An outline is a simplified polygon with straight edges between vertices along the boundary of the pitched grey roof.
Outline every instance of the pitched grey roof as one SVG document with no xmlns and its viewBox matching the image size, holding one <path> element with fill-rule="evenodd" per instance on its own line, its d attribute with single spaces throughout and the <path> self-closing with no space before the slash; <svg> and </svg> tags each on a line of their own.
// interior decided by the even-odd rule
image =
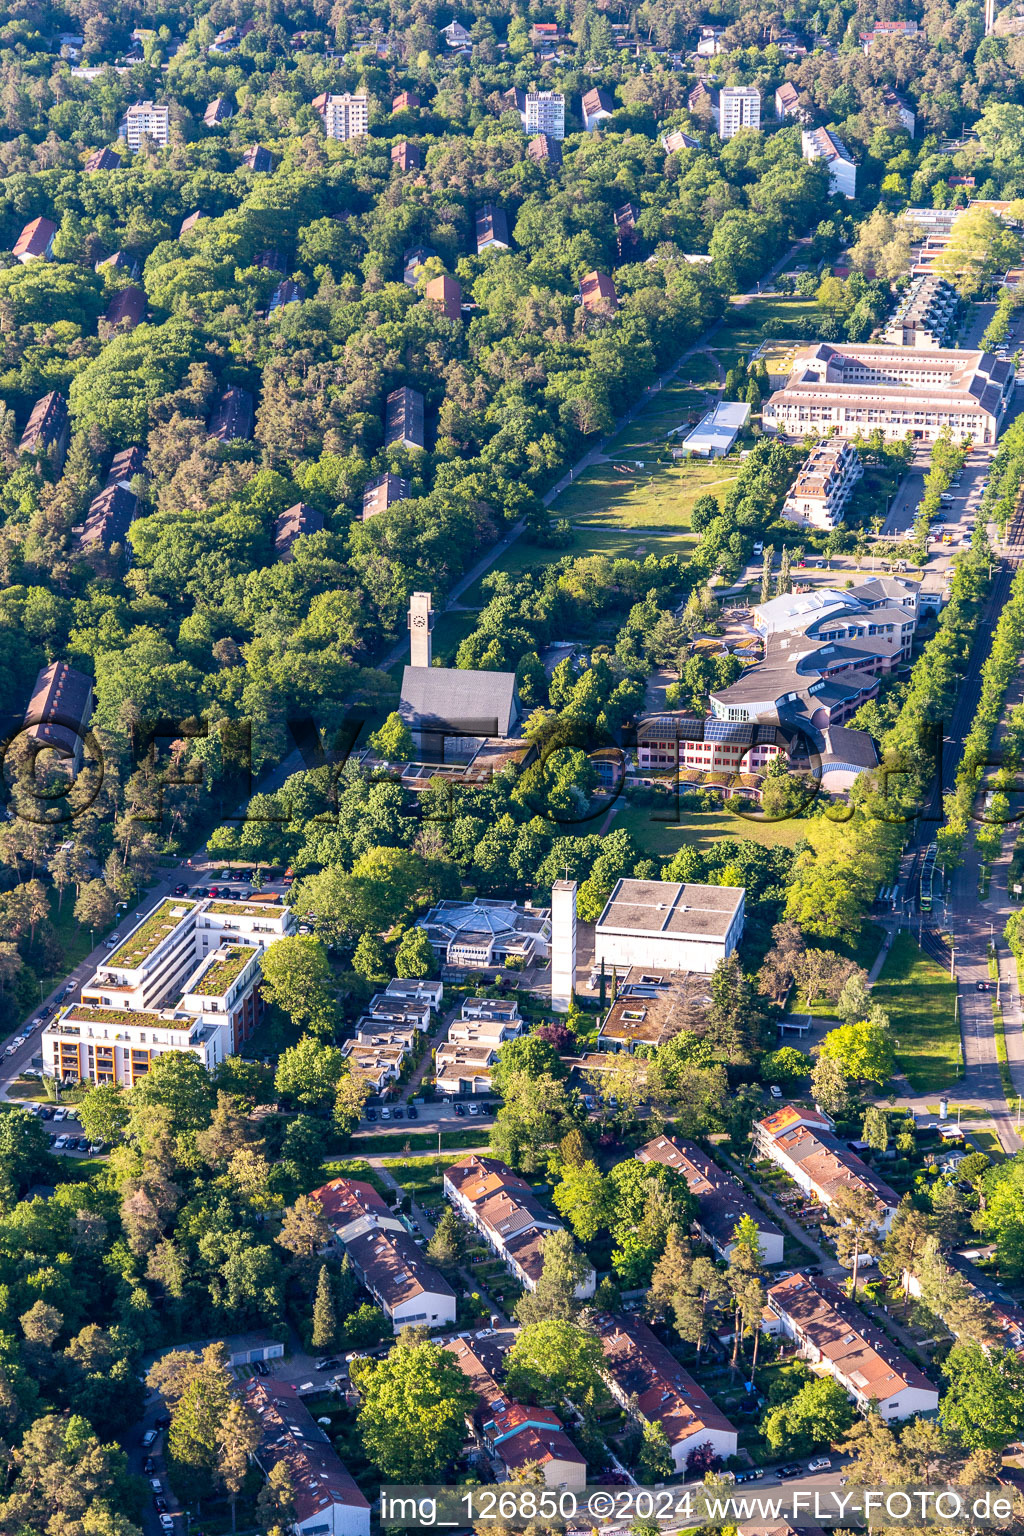
<svg viewBox="0 0 1024 1536">
<path fill-rule="evenodd" d="M 431 667 L 421 668 L 406 666 L 403 673 L 399 711 L 406 724 L 413 728 L 439 730 L 445 729 L 454 734 L 507 737 L 520 714 L 514 673 Z"/>
</svg>

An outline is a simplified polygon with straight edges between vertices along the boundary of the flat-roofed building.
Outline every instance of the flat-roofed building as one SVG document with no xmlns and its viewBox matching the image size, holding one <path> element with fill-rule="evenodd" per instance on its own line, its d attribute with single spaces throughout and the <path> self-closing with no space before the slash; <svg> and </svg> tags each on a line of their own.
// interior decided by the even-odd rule
<svg viewBox="0 0 1024 1536">
<path fill-rule="evenodd" d="M 828 166 L 830 194 L 839 194 L 851 199 L 856 196 L 856 165 L 844 144 L 832 130 L 824 127 L 803 130 L 801 142 L 803 159 L 809 162 L 821 160 Z"/>
<path fill-rule="evenodd" d="M 693 1024 L 695 1018 L 705 1016 L 711 1004 L 711 995 L 706 975 L 694 972 L 670 972 L 659 970 L 645 973 L 641 966 L 632 966 L 624 972 L 618 970 L 617 994 L 597 1026 L 596 1053 L 610 1057 L 656 1049 Z"/>
<path fill-rule="evenodd" d="M 712 99 L 712 115 L 719 138 L 726 142 L 743 129 L 759 130 L 761 118 L 761 95 L 759 90 L 752 86 L 723 86 Z"/>
<path fill-rule="evenodd" d="M 242 901 L 167 898 L 137 923 L 83 985 L 81 1001 L 65 1008 L 45 1027 L 41 1042 L 45 1071 L 59 1078 L 92 1082 L 118 1081 L 128 1088 L 149 1070 L 152 1060 L 170 1050 L 188 1050 L 211 1070 L 251 1034 L 259 1018 L 258 965 L 261 951 L 295 929 L 293 913 L 280 902 L 253 904 Z"/>
<path fill-rule="evenodd" d="M 526 93 L 523 120 L 525 132 L 530 135 L 543 133 L 553 140 L 563 140 L 565 135 L 565 96 L 559 91 L 529 91 Z"/>
<path fill-rule="evenodd" d="M 520 1037 L 525 1027 L 525 1021 L 520 1017 L 516 1003 L 490 1009 L 466 1007 L 473 1002 L 488 1003 L 490 999 L 469 1000 L 464 1004 L 461 1017 L 450 1022 L 446 1041 L 438 1046 L 435 1053 L 435 1081 L 438 1092 L 452 1096 L 485 1094 L 491 1090 L 491 1071 L 504 1042 Z"/>
<path fill-rule="evenodd" d="M 66 766 L 73 778 L 81 766 L 85 740 L 93 708 L 93 683 L 89 676 L 59 661 L 39 670 L 23 722 L 24 732 L 39 750 L 50 749 Z"/>
<path fill-rule="evenodd" d="M 641 1320 L 636 1318 L 605 1314 L 596 1319 L 595 1326 L 604 1357 L 602 1373 L 608 1388 L 619 1404 L 637 1413 L 643 1423 L 659 1423 L 667 1437 L 675 1473 L 685 1473 L 690 1453 L 709 1444 L 714 1454 L 723 1460 L 737 1453 L 738 1437 L 736 1429 L 698 1383 Z"/>
<path fill-rule="evenodd" d="M 960 301 L 956 288 L 946 280 L 933 273 L 923 274 L 912 280 L 886 324 L 881 337 L 889 345 L 918 348 L 936 351 L 946 346 L 955 327 Z"/>
<path fill-rule="evenodd" d="M 362 506 L 362 520 L 365 521 L 400 501 L 408 498 L 410 481 L 392 472 L 387 472 L 374 478 L 364 487 Z"/>
<path fill-rule="evenodd" d="M 141 100 L 128 107 L 120 127 L 120 136 L 131 150 L 137 151 L 146 138 L 161 147 L 165 147 L 169 142 L 170 117 L 168 105 L 147 100 Z"/>
<path fill-rule="evenodd" d="M 640 771 L 663 772 L 678 768 L 699 773 L 756 774 L 764 771 L 775 758 L 786 753 L 785 742 L 776 725 L 700 718 L 668 712 L 644 718 L 637 725 L 637 763 Z"/>
<path fill-rule="evenodd" d="M 407 448 L 423 448 L 425 443 L 424 430 L 424 398 L 422 393 L 407 386 L 403 386 L 387 394 L 385 420 L 385 446 L 400 444 Z"/>
<path fill-rule="evenodd" d="M 766 1331 L 779 1332 L 796 1342 L 802 1355 L 837 1381 L 865 1414 L 874 1407 L 884 1420 L 893 1421 L 933 1411 L 938 1407 L 939 1391 L 830 1279 L 797 1272 L 772 1285 L 767 1292 Z"/>
<path fill-rule="evenodd" d="M 535 1290 L 543 1269 L 543 1243 L 548 1232 L 564 1230 L 562 1223 L 543 1206 L 526 1181 L 515 1174 L 500 1160 L 473 1154 L 446 1169 L 443 1182 L 445 1196 L 455 1208 L 483 1237 L 528 1291 Z M 574 1292 L 581 1300 L 594 1294 L 596 1274 L 591 1270 Z"/>
<path fill-rule="evenodd" d="M 53 241 L 57 233 L 57 227 L 50 219 L 38 217 L 26 225 L 22 230 L 13 248 L 12 253 L 17 261 L 24 264 L 36 259 L 48 259 L 52 252 Z"/>
<path fill-rule="evenodd" d="M 285 509 L 275 520 L 274 529 L 274 548 L 278 559 L 287 562 L 294 558 L 293 547 L 297 539 L 324 530 L 324 515 L 304 501 Z"/>
<path fill-rule="evenodd" d="M 797 351 L 789 381 L 765 401 L 761 418 L 766 429 L 797 437 L 834 430 L 842 437 L 865 436 L 878 429 L 888 441 L 910 438 L 930 443 L 945 434 L 968 439 L 976 446 L 994 445 L 1014 391 L 1015 371 L 1012 364 L 979 351 L 940 350 L 927 353 L 915 348 L 874 345 L 820 343 Z"/>
<path fill-rule="evenodd" d="M 734 1235 L 737 1224 L 745 1217 L 753 1221 L 758 1231 L 758 1239 L 763 1263 L 769 1265 L 782 1264 L 784 1256 L 784 1236 L 780 1228 L 765 1215 L 754 1199 L 733 1176 L 721 1170 L 695 1142 L 661 1134 L 650 1141 L 635 1154 L 638 1160 L 671 1168 L 683 1176 L 697 1204 L 696 1226 L 702 1238 L 709 1243 L 719 1257 L 728 1260 L 735 1246 Z"/>
<path fill-rule="evenodd" d="M 327 94 L 322 113 L 327 137 L 345 141 L 365 136 L 369 129 L 369 97 L 365 94 Z"/>
<path fill-rule="evenodd" d="M 815 446 L 803 463 L 783 505 L 782 517 L 801 526 L 831 530 L 841 522 L 855 486 L 864 473 L 858 452 L 850 443 L 835 439 L 824 439 Z"/>
<path fill-rule="evenodd" d="M 668 970 L 708 973 L 735 951 L 743 931 L 745 893 L 744 888 L 621 878 L 616 884 L 595 927 L 595 963 L 620 966 L 646 966 Z"/>
</svg>

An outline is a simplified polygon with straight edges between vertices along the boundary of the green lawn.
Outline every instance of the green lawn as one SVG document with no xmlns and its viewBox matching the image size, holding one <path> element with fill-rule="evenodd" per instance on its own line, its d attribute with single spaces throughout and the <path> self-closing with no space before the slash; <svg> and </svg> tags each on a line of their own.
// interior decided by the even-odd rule
<svg viewBox="0 0 1024 1536">
<path fill-rule="evenodd" d="M 687 422 L 695 415 L 698 419 L 718 398 L 720 380 L 711 358 L 703 354 L 697 354 L 684 364 L 676 378 L 653 396 L 647 406 L 610 441 L 609 451 L 617 454 L 663 444 L 669 431 Z"/>
<path fill-rule="evenodd" d="M 366 1183 L 382 1195 L 387 1194 L 387 1186 L 376 1171 L 362 1158 L 332 1160 L 325 1162 L 318 1178 L 318 1185 L 337 1178 L 343 1177 Z"/>
<path fill-rule="evenodd" d="M 606 555 L 610 558 L 642 558 L 647 554 L 665 555 L 689 548 L 693 538 L 685 533 L 669 531 L 640 534 L 627 528 L 576 525 L 574 543 L 563 549 L 542 548 L 522 537 L 491 567 L 491 571 L 508 573 L 516 577 L 527 571 L 538 571 L 544 566 L 567 556 L 575 559 L 597 554 Z M 478 580 L 463 595 L 461 602 L 468 607 L 482 607 L 489 597 Z M 557 502 L 553 510 L 560 516 Z M 475 615 L 466 615 L 475 620 Z"/>
<path fill-rule="evenodd" d="M 418 1200 L 441 1196 L 443 1169 L 461 1160 L 461 1153 L 447 1156 L 411 1158 L 405 1161 L 388 1163 L 387 1171 L 403 1189 Z"/>
<path fill-rule="evenodd" d="M 733 304 L 714 340 L 713 348 L 723 367 L 728 369 L 742 356 L 749 361 L 750 355 L 765 339 L 767 327 L 772 340 L 811 340 L 816 334 L 817 309 L 814 301 L 786 295 L 767 295 L 743 305 Z"/>
<path fill-rule="evenodd" d="M 960 1078 L 960 1034 L 954 1022 L 956 986 L 941 967 L 923 953 L 912 936 L 904 930 L 895 937 L 881 974 L 873 989 L 873 997 L 889 1015 L 893 1033 L 898 1042 L 897 1057 L 899 1065 L 917 1092 L 935 1092 L 949 1087 Z"/>
<path fill-rule="evenodd" d="M 727 807 L 701 812 L 681 812 L 678 823 L 654 819 L 671 813 L 667 806 L 626 806 L 616 814 L 611 825 L 613 829 L 626 827 L 650 856 L 669 859 L 681 846 L 691 844 L 703 850 L 723 838 L 748 839 L 766 846 L 793 846 L 805 832 L 804 824 L 800 819 L 771 823 L 741 816 Z"/>
<path fill-rule="evenodd" d="M 672 528 L 689 531 L 692 508 L 697 497 L 709 491 L 721 501 L 738 477 L 739 455 L 723 461 L 687 460 L 674 465 L 639 459 L 619 459 L 591 467 L 558 497 L 552 508 L 553 515 L 567 518 L 579 527 L 630 528 Z M 645 463 L 643 471 L 631 468 L 636 463 Z"/>
</svg>

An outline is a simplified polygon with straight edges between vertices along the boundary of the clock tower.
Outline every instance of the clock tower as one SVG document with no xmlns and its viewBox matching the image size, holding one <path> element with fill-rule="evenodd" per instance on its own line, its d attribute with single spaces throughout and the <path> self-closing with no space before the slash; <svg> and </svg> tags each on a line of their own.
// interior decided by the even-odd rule
<svg viewBox="0 0 1024 1536">
<path fill-rule="evenodd" d="M 429 668 L 432 664 L 432 632 L 434 621 L 430 592 L 415 592 L 411 594 L 408 620 L 411 640 L 410 651 L 410 663 L 413 668 Z"/>
</svg>

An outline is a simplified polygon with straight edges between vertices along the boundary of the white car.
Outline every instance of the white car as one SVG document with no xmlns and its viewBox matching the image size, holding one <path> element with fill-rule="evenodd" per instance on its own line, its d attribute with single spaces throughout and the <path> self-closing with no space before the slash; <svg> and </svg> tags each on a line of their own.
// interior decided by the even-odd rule
<svg viewBox="0 0 1024 1536">
<path fill-rule="evenodd" d="M 822 1471 L 831 1470 L 832 1465 L 830 1457 L 824 1456 L 820 1456 L 811 1460 L 808 1465 L 808 1471 L 813 1473 Z"/>
<path fill-rule="evenodd" d="M 150 1478 L 150 1484 L 152 1491 L 156 1494 L 162 1494 L 163 1490 L 161 1480 L 157 1478 Z"/>
<path fill-rule="evenodd" d="M 784 1097 L 780 1086 L 772 1084 L 769 1088 L 769 1092 L 772 1099 L 780 1100 Z"/>
<path fill-rule="evenodd" d="M 64 1120 L 68 1117 L 68 1111 L 66 1107 L 58 1107 L 54 1112 L 53 1118 L 56 1123 Z"/>
<path fill-rule="evenodd" d="M 162 1530 L 166 1532 L 174 1531 L 174 1521 L 172 1516 L 166 1512 L 159 1515 L 159 1522 Z"/>
<path fill-rule="evenodd" d="M 113 933 L 115 934 L 108 935 L 104 941 L 105 946 L 109 949 L 116 947 L 121 941 L 119 933 Z"/>
<path fill-rule="evenodd" d="M 68 1135 L 60 1135 L 55 1142 L 55 1150 L 63 1150 L 67 1147 L 69 1139 Z"/>
</svg>

